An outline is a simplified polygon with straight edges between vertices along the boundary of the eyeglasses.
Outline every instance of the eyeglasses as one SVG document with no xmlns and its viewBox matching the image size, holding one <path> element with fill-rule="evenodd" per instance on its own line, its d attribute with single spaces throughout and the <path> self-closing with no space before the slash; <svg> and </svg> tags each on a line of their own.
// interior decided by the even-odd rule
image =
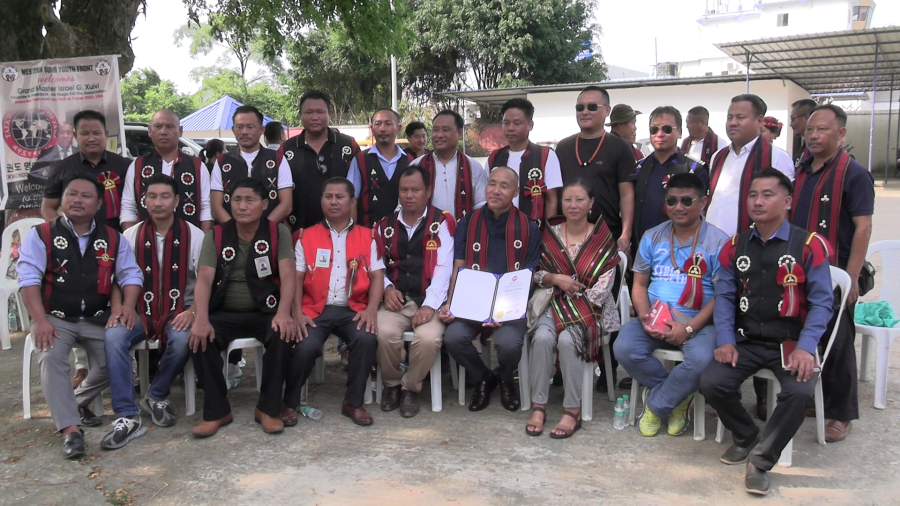
<svg viewBox="0 0 900 506">
<path fill-rule="evenodd" d="M 691 207 L 695 201 L 699 200 L 698 198 L 694 198 L 687 196 L 678 197 L 674 196 L 666 197 L 665 203 L 670 207 L 674 207 L 680 202 L 685 207 Z"/>
<path fill-rule="evenodd" d="M 328 170 L 328 166 L 323 163 L 324 161 L 324 156 L 320 155 L 317 159 L 316 161 L 318 170 L 319 170 L 320 174 L 325 175 Z"/>
<path fill-rule="evenodd" d="M 809 117 L 810 114 L 808 112 L 807 114 L 803 114 L 794 116 L 790 116 L 790 121 L 794 121 L 800 118 Z"/>
<path fill-rule="evenodd" d="M 576 104 L 575 108 L 577 112 L 583 112 L 586 107 L 588 111 L 593 112 L 597 111 L 599 107 L 608 107 L 608 106 L 591 102 L 586 104 L 580 103 Z"/>
<path fill-rule="evenodd" d="M 653 125 L 649 127 L 649 131 L 651 135 L 656 135 L 661 129 L 666 135 L 670 134 L 675 130 L 672 126 L 667 124 L 661 127 L 659 126 Z"/>
</svg>

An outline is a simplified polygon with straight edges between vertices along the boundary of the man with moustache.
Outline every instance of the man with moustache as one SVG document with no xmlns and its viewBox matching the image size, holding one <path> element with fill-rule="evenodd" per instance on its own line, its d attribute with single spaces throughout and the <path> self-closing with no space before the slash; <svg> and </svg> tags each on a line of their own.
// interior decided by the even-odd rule
<svg viewBox="0 0 900 506">
<path fill-rule="evenodd" d="M 329 126 L 332 103 L 329 95 L 317 90 L 308 90 L 300 98 L 300 117 L 304 131 L 282 143 L 282 152 L 290 167 L 294 183 L 293 194 L 293 208 L 288 217 L 288 221 L 293 231 L 302 230 L 322 221 L 324 217 L 321 204 L 322 189 L 324 182 L 333 177 L 347 177 L 350 164 L 360 150 L 355 140 Z"/>
<path fill-rule="evenodd" d="M 452 110 L 442 110 L 434 117 L 432 127 L 432 141 L 434 150 L 416 159 L 411 163 L 420 165 L 430 172 L 429 187 L 433 190 L 432 204 L 439 209 L 449 212 L 458 221 L 478 207 L 482 206 L 485 200 L 485 188 L 487 181 L 487 174 L 480 163 L 462 152 L 459 148 L 459 141 L 462 135 L 464 125 L 462 116 Z"/>
<path fill-rule="evenodd" d="M 347 177 L 354 187 L 357 205 L 353 212 L 354 221 L 367 228 L 372 228 L 380 219 L 394 212 L 398 204 L 398 183 L 400 175 L 413 159 L 395 143 L 401 127 L 399 114 L 388 108 L 377 110 L 371 119 L 371 127 L 376 142 L 374 146 L 358 154 L 351 163 Z"/>
<path fill-rule="evenodd" d="M 704 106 L 697 106 L 689 109 L 686 120 L 689 136 L 684 139 L 681 148 L 682 152 L 695 159 L 700 161 L 708 168 L 715 153 L 728 145 L 726 138 L 720 137 L 714 133 L 708 124 L 709 120 L 709 112 Z"/>
</svg>

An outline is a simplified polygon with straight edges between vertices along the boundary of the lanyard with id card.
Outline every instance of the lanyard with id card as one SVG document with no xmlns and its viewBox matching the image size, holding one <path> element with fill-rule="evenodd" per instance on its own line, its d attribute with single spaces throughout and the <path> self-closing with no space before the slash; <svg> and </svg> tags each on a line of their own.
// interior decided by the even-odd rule
<svg viewBox="0 0 900 506">
<path fill-rule="evenodd" d="M 257 275 L 261 279 L 263 279 L 273 274 L 272 267 L 270 261 L 268 257 L 258 257 L 254 259 Z"/>
<path fill-rule="evenodd" d="M 331 250 L 326 248 L 318 248 L 315 259 L 315 268 L 327 268 L 330 266 L 331 254 Z"/>
</svg>

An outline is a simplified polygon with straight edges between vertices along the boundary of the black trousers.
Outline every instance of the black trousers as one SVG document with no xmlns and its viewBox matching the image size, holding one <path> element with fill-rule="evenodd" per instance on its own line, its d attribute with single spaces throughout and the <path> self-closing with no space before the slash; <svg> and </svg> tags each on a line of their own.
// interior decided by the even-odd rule
<svg viewBox="0 0 900 506">
<path fill-rule="evenodd" d="M 746 448 L 759 434 L 760 430 L 742 405 L 739 393 L 742 383 L 760 369 L 767 368 L 773 372 L 781 385 L 781 391 L 777 396 L 776 408 L 763 429 L 760 443 L 752 452 L 750 462 L 759 469 L 768 471 L 776 464 L 782 451 L 804 421 L 807 404 L 813 397 L 818 374 L 814 374 L 807 382 L 798 382 L 797 377 L 782 368 L 780 351 L 776 345 L 745 341 L 737 344 L 739 356 L 737 367 L 713 361 L 701 377 L 700 391 L 715 410 L 725 427 L 732 431 L 734 444 Z"/>
<path fill-rule="evenodd" d="M 827 360 L 823 367 L 822 380 L 824 399 L 824 418 L 846 422 L 859 418 L 857 357 L 854 345 L 856 337 L 853 308 L 846 308 L 843 313 L 839 322 L 837 322 L 837 307 L 835 307 L 835 315 L 829 323 L 828 327 L 820 342 L 820 354 L 824 356 L 825 349 L 834 325 L 838 323 L 838 330 Z M 835 290 L 835 304 L 840 305 L 839 291 Z"/>
<path fill-rule="evenodd" d="M 357 329 L 358 322 L 352 321 L 356 314 L 351 308 L 344 306 L 330 306 L 326 305 L 322 313 L 313 320 L 317 327 L 307 327 L 308 335 L 291 351 L 290 368 L 287 377 L 287 387 L 285 391 L 285 405 L 294 408 L 300 406 L 301 390 L 314 368 L 317 358 L 322 356 L 323 344 L 333 332 L 350 347 L 347 387 L 345 400 L 354 407 L 363 407 L 367 383 L 376 360 L 377 336 L 362 329 Z"/>
<path fill-rule="evenodd" d="M 214 341 L 207 344 L 206 351 L 199 350 L 192 354 L 196 372 L 200 384 L 204 391 L 203 420 L 210 421 L 221 419 L 232 411 L 227 396 L 227 387 L 223 373 L 224 362 L 221 354 L 226 351 L 229 344 L 236 339 L 252 337 L 262 342 L 266 350 L 263 356 L 255 359 L 263 361 L 261 388 L 259 399 L 256 407 L 268 415 L 278 417 L 282 409 L 282 390 L 288 365 L 289 345 L 282 340 L 279 333 L 270 327 L 274 315 L 260 312 L 240 312 L 218 311 L 208 315 L 215 334 Z"/>
<path fill-rule="evenodd" d="M 475 382 L 488 380 L 492 372 L 483 362 L 473 343 L 474 339 L 479 338 L 483 327 L 481 323 L 466 320 L 456 319 L 447 326 L 444 333 L 444 344 L 447 348 L 448 352 L 467 372 L 467 378 Z M 506 382 L 513 382 L 520 358 L 527 326 L 526 319 L 504 322 L 501 327 L 492 329 L 491 337 L 498 354 L 498 361 L 500 366 L 499 379 Z"/>
</svg>

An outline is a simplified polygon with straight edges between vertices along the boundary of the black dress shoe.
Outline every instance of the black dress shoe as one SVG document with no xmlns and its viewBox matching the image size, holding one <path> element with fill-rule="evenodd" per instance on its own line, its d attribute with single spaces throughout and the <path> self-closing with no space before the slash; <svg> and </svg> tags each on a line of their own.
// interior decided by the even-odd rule
<svg viewBox="0 0 900 506">
<path fill-rule="evenodd" d="M 63 443 L 62 453 L 65 458 L 70 459 L 81 457 L 85 454 L 85 445 L 83 436 L 83 432 L 79 430 L 78 432 L 69 433 L 64 436 Z"/>
<path fill-rule="evenodd" d="M 763 398 L 757 398 L 756 413 L 758 418 L 763 421 L 767 421 L 767 400 L 764 396 Z"/>
<path fill-rule="evenodd" d="M 78 409 L 81 420 L 81 425 L 87 427 L 93 427 L 101 425 L 102 421 L 101 417 L 97 416 L 87 407 L 79 406 Z"/>
<path fill-rule="evenodd" d="M 417 396 L 417 393 L 409 390 L 402 390 L 401 395 L 400 407 L 401 417 L 408 418 L 414 417 L 418 413 L 420 408 Z"/>
<path fill-rule="evenodd" d="M 750 444 L 745 447 L 738 446 L 737 444 L 734 444 L 726 450 L 720 459 L 720 461 L 728 465 L 735 465 L 743 463 L 747 460 L 754 447 L 759 443 L 759 437 L 757 436 Z"/>
<path fill-rule="evenodd" d="M 632 378 L 630 377 L 626 377 L 619 381 L 618 384 L 618 388 L 627 390 L 632 388 Z"/>
<path fill-rule="evenodd" d="M 519 396 L 518 390 L 514 382 L 500 381 L 501 395 L 501 405 L 507 410 L 513 412 L 518 411 L 520 407 Z"/>
<path fill-rule="evenodd" d="M 491 392 L 497 387 L 497 378 L 492 374 L 488 380 L 483 380 L 477 383 L 473 391 L 473 395 L 469 407 L 469 411 L 480 411 L 487 407 L 490 401 Z"/>
<path fill-rule="evenodd" d="M 393 387 L 387 387 L 383 388 L 381 406 L 382 411 L 387 412 L 395 410 L 400 406 L 400 400 L 401 386 L 399 385 Z"/>
<path fill-rule="evenodd" d="M 766 495 L 769 491 L 770 485 L 766 471 L 760 469 L 748 462 L 746 467 L 745 482 L 745 490 L 749 493 L 757 495 Z"/>
</svg>

